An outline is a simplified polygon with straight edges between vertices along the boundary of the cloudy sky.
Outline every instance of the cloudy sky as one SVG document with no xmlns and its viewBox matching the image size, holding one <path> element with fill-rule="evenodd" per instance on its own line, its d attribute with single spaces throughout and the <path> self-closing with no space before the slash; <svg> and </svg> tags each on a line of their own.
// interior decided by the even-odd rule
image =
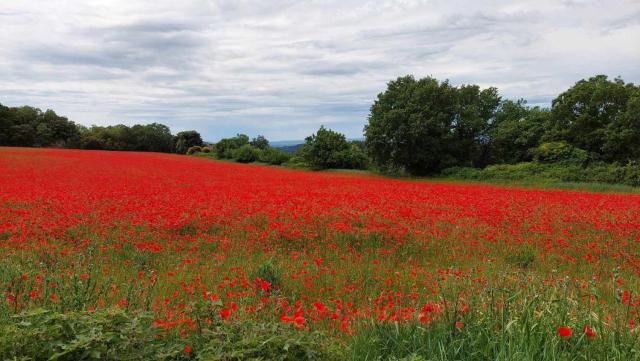
<svg viewBox="0 0 640 361">
<path fill-rule="evenodd" d="M 196 129 L 211 141 L 237 133 L 262 134 L 273 140 L 301 139 L 322 124 L 356 138 L 361 136 L 371 102 L 390 79 L 407 74 L 449 79 L 455 84 L 470 83 L 498 87 L 504 98 L 525 98 L 536 104 L 548 104 L 556 94 L 582 78 L 601 73 L 640 83 L 640 0 L 496 1 L 381 0 L 371 1 L 230 0 L 226 1 L 202 0 L 1 0 L 0 5 L 0 103 L 12 106 L 27 104 L 52 109 L 84 125 L 131 124 L 157 121 L 169 125 L 173 131 Z"/>
</svg>

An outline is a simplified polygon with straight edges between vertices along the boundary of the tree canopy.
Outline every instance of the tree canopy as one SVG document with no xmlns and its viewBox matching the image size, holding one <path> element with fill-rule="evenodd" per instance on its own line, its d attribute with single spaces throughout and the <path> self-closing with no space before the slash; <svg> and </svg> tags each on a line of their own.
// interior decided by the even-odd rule
<svg viewBox="0 0 640 361">
<path fill-rule="evenodd" d="M 493 118 L 500 103 L 500 98 L 495 88 L 480 89 L 477 85 L 452 86 L 448 81 L 441 82 L 430 77 L 417 80 L 412 76 L 405 76 L 390 82 L 386 91 L 380 94 L 371 107 L 368 123 L 364 129 L 368 151 L 375 163 L 386 169 L 404 169 L 414 174 L 425 174 L 434 173 L 444 168 L 457 165 L 484 165 L 488 160 L 488 134 L 490 122 Z"/>
<path fill-rule="evenodd" d="M 568 157 L 574 160 L 616 162 L 640 161 L 640 88 L 619 78 L 610 80 L 603 74 L 578 82 L 553 100 L 550 109 L 527 106 L 525 100 L 502 100 L 495 88 L 482 89 L 476 85 L 453 86 L 446 80 L 442 82 L 430 77 L 417 80 L 412 76 L 401 77 L 388 83 L 387 89 L 378 96 L 371 107 L 368 122 L 364 129 L 367 149 L 375 164 L 381 169 L 406 171 L 412 174 L 432 174 L 448 167 L 483 167 L 490 164 L 525 162 L 534 159 L 552 159 Z"/>
</svg>

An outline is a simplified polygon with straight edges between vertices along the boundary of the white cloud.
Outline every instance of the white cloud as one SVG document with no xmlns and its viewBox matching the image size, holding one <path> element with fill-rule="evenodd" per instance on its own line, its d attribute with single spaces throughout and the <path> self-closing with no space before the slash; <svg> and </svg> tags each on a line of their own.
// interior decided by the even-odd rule
<svg viewBox="0 0 640 361">
<path fill-rule="evenodd" d="M 11 105 L 28 104 L 53 109 L 84 125 L 160 121 L 176 130 L 198 128 L 210 141 L 242 131 L 253 135 L 262 133 L 273 139 L 300 139 L 324 124 L 355 137 L 360 136 L 371 103 L 389 80 L 412 72 L 417 77 L 430 75 L 458 83 L 474 83 L 497 86 L 505 98 L 521 98 L 543 104 L 581 78 L 601 73 L 640 82 L 640 3 L 636 1 L 423 1 L 415 0 L 361 1 L 248 1 L 135 1 L 25 0 L 0 3 L 0 103 Z"/>
</svg>

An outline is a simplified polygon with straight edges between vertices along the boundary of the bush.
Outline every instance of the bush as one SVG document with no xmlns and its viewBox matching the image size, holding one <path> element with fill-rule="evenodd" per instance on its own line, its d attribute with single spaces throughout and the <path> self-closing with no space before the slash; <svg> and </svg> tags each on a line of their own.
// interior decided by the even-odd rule
<svg viewBox="0 0 640 361">
<path fill-rule="evenodd" d="M 290 154 L 278 149 L 270 147 L 268 147 L 262 151 L 259 156 L 259 161 L 262 162 L 274 165 L 280 165 L 286 162 L 291 158 Z"/>
<path fill-rule="evenodd" d="M 301 155 L 310 166 L 315 169 L 322 169 L 337 168 L 341 167 L 341 159 L 344 155 L 343 151 L 348 151 L 349 146 L 344 134 L 339 133 L 321 126 L 316 133 L 306 138 L 304 146 L 299 151 Z"/>
<path fill-rule="evenodd" d="M 632 186 L 636 187 L 640 187 L 640 163 L 633 161 L 628 163 L 625 167 L 624 174 L 624 182 L 622 183 Z"/>
<path fill-rule="evenodd" d="M 443 170 L 441 175 L 447 178 L 484 181 L 489 180 L 512 181 L 526 181 L 530 180 L 537 181 L 570 182 L 616 184 L 621 184 L 636 187 L 640 186 L 640 165 L 635 162 L 629 162 L 625 167 L 615 163 L 611 164 L 600 162 L 592 163 L 586 166 L 569 163 L 550 163 L 526 162 L 511 165 L 507 164 L 492 165 L 482 169 L 463 167 L 454 167 Z"/>
<path fill-rule="evenodd" d="M 203 153 L 209 153 L 211 152 L 211 148 L 207 146 L 204 147 L 202 147 L 201 150 Z"/>
<path fill-rule="evenodd" d="M 188 359 L 211 360 L 343 360 L 339 346 L 322 333 L 296 329 L 281 322 L 260 322 L 249 319 L 227 324 L 213 323 L 195 333 L 178 336 L 153 325 L 153 317 L 147 314 L 129 314 L 117 308 L 92 312 L 73 312 L 64 314 L 45 310 L 36 310 L 16 316 L 0 323 L 0 360 L 173 360 Z M 184 351 L 186 345 L 190 348 L 189 354 Z"/>
<path fill-rule="evenodd" d="M 185 154 L 191 146 L 203 146 L 203 142 L 201 137 L 199 133 L 194 130 L 190 131 L 185 131 L 177 133 L 173 138 L 173 141 L 175 152 L 181 154 Z"/>
<path fill-rule="evenodd" d="M 351 169 L 367 169 L 370 163 L 370 159 L 362 148 L 355 144 L 351 144 L 351 146 L 347 149 L 337 153 L 337 157 L 340 168 Z"/>
<path fill-rule="evenodd" d="M 235 152 L 242 147 L 246 145 L 250 145 L 248 136 L 244 134 L 238 134 L 234 137 L 221 139 L 215 146 L 216 156 L 221 159 L 235 159 Z"/>
<path fill-rule="evenodd" d="M 233 159 L 238 162 L 244 163 L 248 163 L 257 161 L 260 155 L 260 151 L 252 146 L 247 144 L 245 144 L 233 152 Z"/>
<path fill-rule="evenodd" d="M 584 164 L 588 159 L 588 153 L 584 150 L 575 147 L 563 141 L 555 142 L 542 143 L 536 148 L 532 150 L 535 161 L 542 163 L 555 163 Z"/>
<path fill-rule="evenodd" d="M 309 165 L 303 157 L 298 154 L 293 154 L 288 161 L 282 164 L 284 166 L 291 168 L 301 169 L 310 167 Z"/>
<path fill-rule="evenodd" d="M 44 310 L 37 310 L 17 316 L 15 322 L 3 323 L 0 327 L 0 359 L 28 359 L 43 360 L 47 359 L 80 360 L 103 359 L 107 360 L 128 359 L 140 359 L 155 354 L 159 345 L 155 339 L 159 332 L 151 326 L 152 317 L 144 316 L 132 317 L 119 310 L 98 311 L 92 314 L 87 312 L 63 314 Z"/>
<path fill-rule="evenodd" d="M 186 152 L 187 155 L 191 155 L 195 153 L 203 151 L 201 150 L 203 149 L 199 146 L 191 146 L 193 147 L 189 147 Z"/>
<path fill-rule="evenodd" d="M 483 170 L 481 169 L 470 167 L 450 167 L 442 170 L 441 175 L 445 177 L 449 177 L 454 178 L 470 180 L 481 180 L 483 177 Z"/>
</svg>

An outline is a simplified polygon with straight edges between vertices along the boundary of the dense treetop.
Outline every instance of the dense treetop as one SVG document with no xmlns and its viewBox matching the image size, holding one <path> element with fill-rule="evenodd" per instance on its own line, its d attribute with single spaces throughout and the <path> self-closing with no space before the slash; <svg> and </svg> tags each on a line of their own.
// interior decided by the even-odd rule
<svg viewBox="0 0 640 361">
<path fill-rule="evenodd" d="M 88 149 L 172 152 L 185 153 L 187 148 L 194 145 L 202 145 L 202 140 L 199 133 L 195 131 L 180 132 L 174 137 L 167 126 L 157 123 L 129 126 L 121 124 L 110 126 L 92 126 L 88 128 L 70 121 L 66 117 L 58 116 L 52 109 L 43 112 L 39 109 L 28 106 L 16 107 L 7 107 L 0 104 L 0 145 L 16 146 L 59 147 Z"/>
<path fill-rule="evenodd" d="M 412 76 L 401 77 L 388 83 L 386 91 L 378 95 L 371 108 L 365 131 L 367 149 L 374 163 L 382 169 L 407 171 L 412 174 L 433 174 L 449 167 L 483 167 L 490 164 L 527 162 L 542 151 L 557 151 L 568 156 L 584 155 L 586 161 L 626 162 L 640 160 L 640 87 L 617 78 L 612 81 L 602 74 L 579 82 L 553 100 L 551 108 L 528 107 L 525 100 L 502 100 L 495 88 L 480 89 L 477 85 L 452 86 L 447 80 L 442 82 L 430 77 L 417 80 Z M 544 145 L 551 142 L 557 145 Z"/>
</svg>

